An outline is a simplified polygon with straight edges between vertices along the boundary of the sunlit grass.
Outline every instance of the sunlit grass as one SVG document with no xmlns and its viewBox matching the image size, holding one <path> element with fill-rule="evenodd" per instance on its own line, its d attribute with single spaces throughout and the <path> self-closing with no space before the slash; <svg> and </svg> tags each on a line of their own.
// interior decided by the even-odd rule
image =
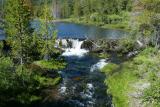
<svg viewBox="0 0 160 107">
<path fill-rule="evenodd" d="M 118 65 L 114 64 L 111 64 L 107 65 L 104 69 L 103 67 L 103 72 L 106 72 L 108 78 L 106 78 L 105 82 L 108 87 L 108 88 L 107 92 L 111 94 L 113 99 L 111 100 L 113 100 L 113 104 L 115 104 L 115 107 L 128 107 L 129 102 L 128 101 L 128 95 L 129 91 L 131 91 L 132 90 L 130 86 L 130 83 L 134 82 L 137 79 L 132 70 L 133 69 L 130 64 L 130 62 L 126 62 L 128 63 L 124 63 L 121 68 L 120 66 L 118 69 Z M 124 66 L 126 67 L 123 67 Z"/>
<path fill-rule="evenodd" d="M 141 80 L 142 78 L 148 81 L 149 81 L 148 75 L 149 77 L 151 71 L 152 72 L 156 72 L 155 70 L 158 70 L 159 67 L 157 66 L 159 62 L 158 58 L 154 58 L 159 56 L 158 55 L 153 53 L 157 53 L 155 48 L 148 48 L 144 50 L 139 54 L 139 55 L 134 58 L 132 59 L 134 60 L 127 61 L 119 65 L 113 64 L 111 63 L 105 66 L 102 70 L 102 72 L 105 72 L 107 76 L 106 80 L 105 81 L 107 87 L 108 85 L 108 88 L 107 93 L 111 94 L 113 99 L 112 98 L 114 106 L 117 107 L 129 107 L 129 100 L 130 102 L 129 93 L 131 93 L 135 90 L 132 85 L 137 82 Z M 145 75 L 147 72 L 147 74 L 144 78 L 144 73 Z M 154 68 L 154 71 L 153 70 Z"/>
<path fill-rule="evenodd" d="M 41 67 L 42 68 L 47 69 L 58 70 L 63 69 L 66 65 L 66 63 L 61 61 L 52 60 L 48 61 L 44 60 L 39 60 L 41 61 L 36 61 L 33 63 Z"/>
</svg>

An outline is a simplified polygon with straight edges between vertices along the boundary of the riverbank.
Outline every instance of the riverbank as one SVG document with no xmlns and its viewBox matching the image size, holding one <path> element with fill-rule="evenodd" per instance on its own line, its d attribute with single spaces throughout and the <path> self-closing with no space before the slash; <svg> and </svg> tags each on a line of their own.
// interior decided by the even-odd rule
<svg viewBox="0 0 160 107">
<path fill-rule="evenodd" d="M 68 18 L 64 19 L 55 19 L 54 22 L 67 22 L 81 24 L 88 25 L 92 25 L 107 29 L 114 29 L 126 31 L 130 31 L 131 29 L 129 26 L 127 21 L 125 22 L 118 23 L 114 24 L 106 24 L 103 22 L 99 22 L 88 20 L 81 18 Z"/>
<path fill-rule="evenodd" d="M 142 51 L 138 52 L 140 53 L 132 59 L 130 59 L 118 65 L 113 63 L 110 63 L 103 68 L 102 71 L 103 72 L 105 73 L 107 77 L 105 81 L 105 83 L 108 88 L 107 93 L 111 94 L 112 96 L 112 102 L 115 106 L 116 107 L 159 107 L 155 99 L 156 99 L 158 89 L 154 87 L 154 91 L 152 85 L 153 84 L 155 84 L 155 81 L 158 80 L 159 68 L 160 61 L 157 59 L 160 57 L 158 53 L 159 53 L 157 49 L 153 48 L 147 48 Z M 156 92 L 154 95 L 153 92 Z"/>
</svg>

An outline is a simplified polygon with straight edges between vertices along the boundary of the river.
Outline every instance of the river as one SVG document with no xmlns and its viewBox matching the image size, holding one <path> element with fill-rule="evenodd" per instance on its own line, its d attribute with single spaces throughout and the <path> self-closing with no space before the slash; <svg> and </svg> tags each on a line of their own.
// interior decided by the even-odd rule
<svg viewBox="0 0 160 107">
<path fill-rule="evenodd" d="M 57 31 L 57 35 L 58 33 L 57 46 L 61 40 L 64 52 L 62 54 L 65 58 L 68 64 L 66 68 L 64 70 L 60 71 L 59 72 L 62 78 L 62 82 L 58 85 L 56 95 L 60 96 L 61 100 L 54 102 L 53 102 L 42 104 L 38 107 L 112 107 L 112 101 L 110 96 L 106 94 L 107 90 L 107 86 L 105 86 L 104 82 L 106 77 L 105 74 L 101 73 L 100 70 L 102 68 L 108 63 L 108 59 L 101 59 L 94 56 L 90 54 L 89 50 L 84 49 L 83 50 L 82 45 L 86 38 L 91 39 L 118 39 L 123 38 L 127 36 L 127 33 L 119 30 L 104 29 L 94 26 L 84 25 L 72 23 L 62 22 L 56 22 L 55 24 L 55 28 L 58 32 Z M 4 32 L 0 29 L 0 40 L 4 40 L 5 38 Z M 38 23 L 34 22 L 32 26 L 37 29 Z M 70 42 L 71 46 L 68 46 Z"/>
</svg>

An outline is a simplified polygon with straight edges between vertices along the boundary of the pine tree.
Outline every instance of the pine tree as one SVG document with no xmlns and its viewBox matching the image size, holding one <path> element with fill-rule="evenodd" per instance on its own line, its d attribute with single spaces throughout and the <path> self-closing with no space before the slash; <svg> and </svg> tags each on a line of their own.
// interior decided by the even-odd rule
<svg viewBox="0 0 160 107">
<path fill-rule="evenodd" d="M 62 6 L 62 17 L 64 18 L 68 18 L 70 14 L 70 9 L 68 0 L 65 0 Z"/>
<path fill-rule="evenodd" d="M 12 56 L 17 59 L 19 59 L 19 63 L 22 65 L 27 62 L 26 61 L 28 56 L 28 52 L 31 50 L 28 50 L 28 45 L 30 44 L 31 40 L 31 31 L 30 27 L 31 15 L 31 11 L 28 4 L 28 0 L 7 0 L 6 3 L 5 10 L 5 14 L 4 18 L 6 23 L 5 24 L 5 30 L 8 36 L 7 39 L 7 41 L 11 43 L 12 49 Z"/>
<path fill-rule="evenodd" d="M 74 12 L 73 10 L 74 16 L 78 18 L 79 17 L 81 12 L 80 11 L 81 7 L 80 9 L 80 0 L 74 0 L 74 4 L 73 8 Z"/>
<path fill-rule="evenodd" d="M 53 17 L 51 14 L 51 8 L 48 7 L 48 0 L 45 0 L 45 3 L 42 10 L 43 12 L 43 13 L 40 17 L 40 38 L 42 47 L 41 52 L 42 56 L 44 56 L 46 60 L 49 60 L 50 59 L 50 55 L 52 54 L 55 49 L 54 46 L 56 37 L 56 33 L 54 28 L 54 24 L 52 23 Z"/>
<path fill-rule="evenodd" d="M 82 8 L 83 10 L 83 14 L 86 18 L 88 22 L 88 20 L 90 15 L 90 0 L 83 0 Z"/>
</svg>

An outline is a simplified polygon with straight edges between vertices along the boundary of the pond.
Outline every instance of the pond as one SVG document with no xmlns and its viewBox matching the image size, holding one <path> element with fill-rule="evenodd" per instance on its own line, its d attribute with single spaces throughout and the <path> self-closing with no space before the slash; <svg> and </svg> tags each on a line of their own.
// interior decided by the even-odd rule
<svg viewBox="0 0 160 107">
<path fill-rule="evenodd" d="M 58 37 L 61 38 L 76 38 L 83 39 L 87 37 L 87 38 L 94 39 L 99 39 L 103 38 L 104 39 L 118 39 L 126 37 L 128 34 L 128 33 L 121 30 L 109 29 L 104 29 L 96 26 L 90 25 L 77 24 L 73 23 L 65 22 L 57 22 L 56 21 L 55 26 L 58 32 Z"/>
<path fill-rule="evenodd" d="M 65 22 L 55 22 L 54 25 L 55 25 L 53 29 L 51 28 L 50 30 L 56 29 L 58 31 L 57 36 L 58 34 L 58 38 L 64 38 L 81 39 L 89 38 L 92 39 L 119 39 L 127 37 L 128 33 L 124 31 L 120 30 L 112 29 L 104 29 L 96 26 L 90 25 L 86 25 L 73 23 Z M 38 30 L 39 28 L 39 24 L 41 24 L 37 21 L 33 21 L 32 23 L 32 27 L 36 29 L 34 30 Z M 2 29 L 0 29 L 0 40 L 4 40 L 5 38 L 5 37 L 4 33 Z M 52 24 L 53 26 L 53 23 Z"/>
</svg>

